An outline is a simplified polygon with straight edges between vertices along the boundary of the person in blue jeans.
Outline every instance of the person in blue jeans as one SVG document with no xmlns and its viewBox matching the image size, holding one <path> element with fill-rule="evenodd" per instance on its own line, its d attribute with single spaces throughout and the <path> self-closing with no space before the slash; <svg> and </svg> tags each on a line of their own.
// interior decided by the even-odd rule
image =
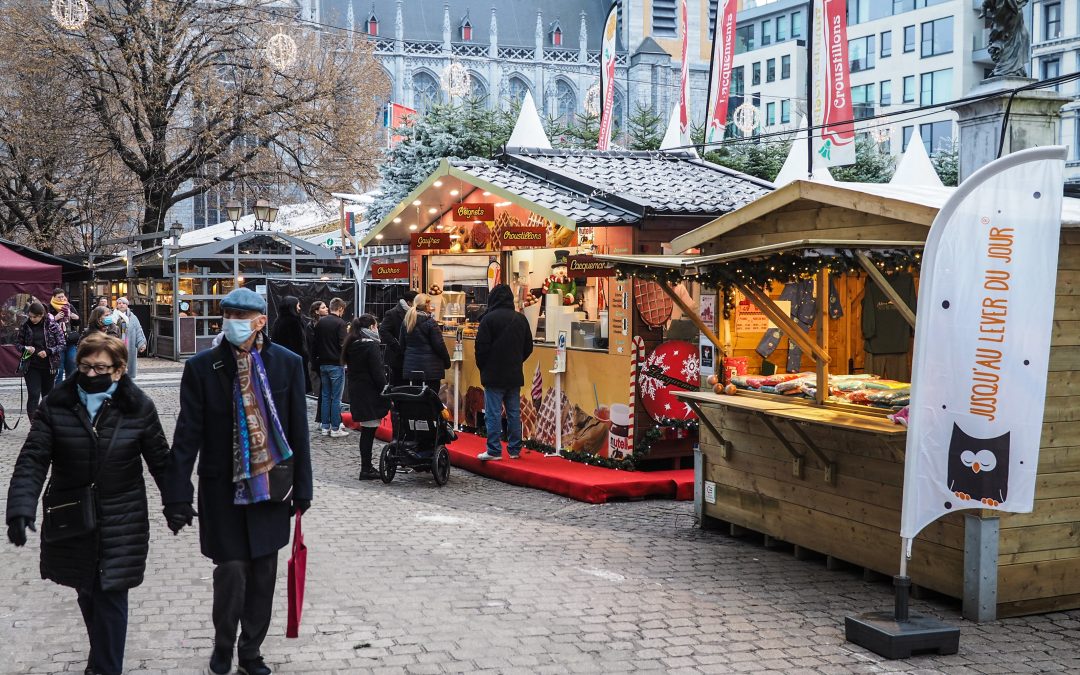
<svg viewBox="0 0 1080 675">
<path fill-rule="evenodd" d="M 347 324 L 342 318 L 347 306 L 346 302 L 339 298 L 333 298 L 329 305 L 329 314 L 319 319 L 314 329 L 315 359 L 319 369 L 320 381 L 321 435 L 335 438 L 347 436 L 349 432 L 341 425 L 341 399 L 345 381 L 344 367 L 341 363 L 342 350 L 348 331 Z"/>
<path fill-rule="evenodd" d="M 520 390 L 524 384 L 523 363 L 532 354 L 533 346 L 531 330 L 527 319 L 515 309 L 513 292 L 508 285 L 500 284 L 494 287 L 489 295 L 488 306 L 479 324 L 475 344 L 476 362 L 481 374 L 481 382 L 485 391 L 485 417 L 487 437 L 487 449 L 477 457 L 482 461 L 496 461 L 502 458 L 501 436 L 503 411 L 506 417 L 508 430 L 507 453 L 511 459 L 519 458 L 522 449 L 520 403 Z"/>
</svg>

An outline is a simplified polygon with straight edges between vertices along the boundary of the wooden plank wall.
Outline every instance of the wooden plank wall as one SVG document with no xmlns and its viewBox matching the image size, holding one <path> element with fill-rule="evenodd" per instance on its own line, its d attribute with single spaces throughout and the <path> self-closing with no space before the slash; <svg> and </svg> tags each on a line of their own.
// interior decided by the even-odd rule
<svg viewBox="0 0 1080 675">
<path fill-rule="evenodd" d="M 1080 232 L 1064 231 L 1061 236 L 1057 290 L 1042 437 L 1033 513 L 1002 515 L 999 549 L 999 616 L 1009 616 L 1080 607 L 1080 524 Z"/>
<path fill-rule="evenodd" d="M 709 405 L 704 411 L 733 447 L 728 459 L 723 459 L 717 441 L 704 424 L 701 430 L 705 480 L 717 482 L 716 504 L 704 504 L 704 514 L 888 575 L 898 573 L 900 556 L 899 526 L 902 497 L 904 436 L 890 437 L 819 426 L 802 427 L 823 452 L 836 462 L 836 485 L 825 483 L 823 467 L 785 424 L 777 419 L 774 423 L 794 447 L 805 455 L 803 479 L 793 475 L 791 457 L 755 414 Z M 929 526 L 914 543 L 910 573 L 915 584 L 955 597 L 962 596 L 963 526 L 961 517 L 950 515 Z"/>
</svg>

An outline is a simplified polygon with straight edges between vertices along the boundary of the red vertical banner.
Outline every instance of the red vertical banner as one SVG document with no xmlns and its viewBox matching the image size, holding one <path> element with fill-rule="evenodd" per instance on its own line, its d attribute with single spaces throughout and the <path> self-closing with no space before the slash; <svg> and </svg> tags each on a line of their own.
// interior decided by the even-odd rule
<svg viewBox="0 0 1080 675">
<path fill-rule="evenodd" d="M 689 53 L 688 30 L 688 15 L 687 0 L 680 0 L 680 11 L 679 16 L 681 39 L 680 99 L 679 108 L 680 141 L 682 145 L 690 145 L 690 134 L 689 87 Z"/>
<path fill-rule="evenodd" d="M 814 150 L 823 158 L 825 166 L 839 166 L 855 164 L 855 130 L 853 121 L 845 0 L 820 0 L 814 3 L 813 106 L 813 123 L 816 128 L 814 132 Z"/>
<path fill-rule="evenodd" d="M 731 86 L 731 73 L 735 52 L 737 0 L 720 0 L 720 5 L 717 10 L 710 69 L 710 74 L 706 120 L 705 141 L 709 143 L 723 140 L 727 119 L 727 112 Z"/>
<path fill-rule="evenodd" d="M 613 125 L 614 111 L 615 75 L 617 36 L 617 15 L 618 7 L 616 3 L 612 2 L 605 22 L 601 50 L 601 73 L 600 82 L 601 104 L 601 116 L 599 134 L 597 145 L 598 150 L 609 150 Z"/>
</svg>

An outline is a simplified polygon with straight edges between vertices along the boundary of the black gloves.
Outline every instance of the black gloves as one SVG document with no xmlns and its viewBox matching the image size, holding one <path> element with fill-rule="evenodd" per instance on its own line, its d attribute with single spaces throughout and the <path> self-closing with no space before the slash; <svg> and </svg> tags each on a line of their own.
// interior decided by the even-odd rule
<svg viewBox="0 0 1080 675">
<path fill-rule="evenodd" d="M 293 498 L 293 509 L 295 513 L 302 515 L 310 508 L 311 504 L 311 499 L 305 499 Z"/>
<path fill-rule="evenodd" d="M 8 527 L 7 534 L 9 541 L 17 547 L 21 547 L 25 545 L 27 541 L 26 530 L 28 528 L 32 531 L 37 531 L 33 519 L 22 517 L 13 517 L 8 523 Z"/>
<path fill-rule="evenodd" d="M 194 510 L 191 503 L 182 503 L 176 503 L 166 504 L 163 511 L 166 518 L 168 527 L 175 535 L 184 527 L 192 524 L 193 520 L 198 514 Z"/>
</svg>

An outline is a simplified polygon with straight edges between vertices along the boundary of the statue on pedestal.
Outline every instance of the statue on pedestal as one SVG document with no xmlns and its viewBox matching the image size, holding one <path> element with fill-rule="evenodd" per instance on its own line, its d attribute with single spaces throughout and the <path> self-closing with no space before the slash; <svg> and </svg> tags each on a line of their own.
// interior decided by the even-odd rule
<svg viewBox="0 0 1080 675">
<path fill-rule="evenodd" d="M 988 49 L 989 54 L 995 65 L 990 77 L 1007 76 L 1028 77 L 1027 65 L 1031 57 L 1031 42 L 1030 33 L 1024 21 L 1023 8 L 1028 4 L 1028 0 L 983 0 L 980 17 L 991 21 Z"/>
</svg>

